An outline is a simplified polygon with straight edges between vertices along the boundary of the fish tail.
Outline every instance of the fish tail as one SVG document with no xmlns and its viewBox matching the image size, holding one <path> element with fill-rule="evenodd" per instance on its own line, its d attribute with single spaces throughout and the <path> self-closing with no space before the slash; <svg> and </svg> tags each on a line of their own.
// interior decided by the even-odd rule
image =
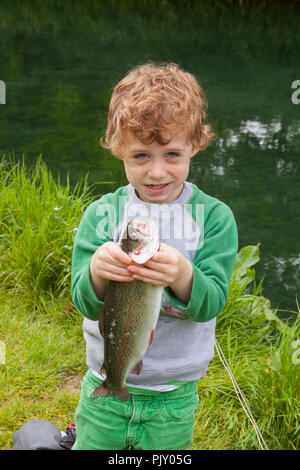
<svg viewBox="0 0 300 470">
<path fill-rule="evenodd" d="M 112 396 L 122 401 L 128 401 L 130 397 L 130 395 L 126 386 L 122 388 L 118 389 L 110 388 L 106 381 L 106 379 L 99 387 L 95 388 L 93 394 L 94 398 L 97 398 L 107 396 Z"/>
</svg>

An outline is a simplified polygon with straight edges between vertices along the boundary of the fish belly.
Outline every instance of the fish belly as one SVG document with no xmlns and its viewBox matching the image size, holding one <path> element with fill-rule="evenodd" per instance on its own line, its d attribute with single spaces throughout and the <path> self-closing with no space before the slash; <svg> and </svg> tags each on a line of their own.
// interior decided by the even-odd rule
<svg viewBox="0 0 300 470">
<path fill-rule="evenodd" d="M 99 324 L 101 333 L 104 338 L 104 368 L 107 375 L 108 386 L 119 388 L 124 388 L 126 385 L 126 378 L 128 374 L 140 361 L 144 355 L 152 339 L 157 322 L 160 310 L 162 294 L 162 288 L 136 280 L 128 283 L 122 283 L 114 281 L 110 281 L 107 290 L 106 297 Z"/>
</svg>

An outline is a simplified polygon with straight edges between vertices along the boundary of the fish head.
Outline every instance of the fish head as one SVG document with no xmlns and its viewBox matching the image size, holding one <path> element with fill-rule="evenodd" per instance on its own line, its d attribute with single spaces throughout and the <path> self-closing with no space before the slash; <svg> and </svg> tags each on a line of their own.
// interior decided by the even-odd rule
<svg viewBox="0 0 300 470">
<path fill-rule="evenodd" d="M 145 220 L 135 218 L 129 222 L 125 231 L 121 244 L 122 249 L 130 256 L 132 260 L 139 264 L 143 264 L 152 257 L 154 253 L 158 251 L 160 243 L 157 229 L 155 224 L 152 219 L 149 217 Z"/>
</svg>

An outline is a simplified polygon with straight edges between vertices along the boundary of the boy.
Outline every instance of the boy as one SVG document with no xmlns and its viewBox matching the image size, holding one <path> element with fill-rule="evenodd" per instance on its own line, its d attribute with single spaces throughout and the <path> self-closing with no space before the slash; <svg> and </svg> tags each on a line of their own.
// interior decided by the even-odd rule
<svg viewBox="0 0 300 470">
<path fill-rule="evenodd" d="M 87 363 L 89 369 L 82 383 L 82 393 L 75 415 L 77 439 L 72 449 L 186 449 L 192 444 L 193 430 L 198 403 L 197 382 L 205 373 L 214 352 L 215 318 L 224 307 L 228 294 L 228 287 L 237 250 L 237 229 L 231 210 L 223 203 L 204 193 L 194 185 L 186 181 L 189 171 L 190 160 L 199 150 L 203 150 L 215 136 L 204 122 L 206 109 L 204 93 L 194 76 L 182 70 L 175 64 L 147 64 L 132 69 L 117 85 L 112 93 L 105 140 L 102 145 L 123 161 L 129 185 L 94 201 L 87 209 L 79 226 L 74 245 L 72 271 L 72 295 L 75 304 L 85 317 L 83 327 L 87 348 Z M 131 400 L 123 402 L 112 396 L 94 398 L 92 391 L 101 384 L 105 377 L 100 371 L 103 360 L 103 340 L 98 329 L 98 321 L 103 305 L 107 283 L 110 279 L 125 282 L 137 279 L 164 287 L 162 304 L 153 342 L 143 357 L 143 369 L 139 375 L 131 373 L 126 377 Z M 141 215 L 151 215 L 157 225 L 161 243 L 160 249 L 145 265 L 135 265 L 119 245 L 122 229 L 130 219 Z"/>
</svg>

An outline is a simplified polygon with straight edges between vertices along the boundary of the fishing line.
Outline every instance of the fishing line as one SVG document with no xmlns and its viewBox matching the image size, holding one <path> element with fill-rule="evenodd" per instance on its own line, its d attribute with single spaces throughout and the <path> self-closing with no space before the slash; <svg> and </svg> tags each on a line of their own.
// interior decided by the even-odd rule
<svg viewBox="0 0 300 470">
<path fill-rule="evenodd" d="M 261 432 L 254 418 L 248 405 L 244 395 L 237 382 L 231 369 L 221 348 L 216 338 L 215 340 L 215 345 L 220 359 L 224 367 L 227 371 L 234 387 L 234 389 L 245 413 L 253 425 L 256 433 L 259 444 L 262 450 L 269 450 L 264 440 Z"/>
</svg>

